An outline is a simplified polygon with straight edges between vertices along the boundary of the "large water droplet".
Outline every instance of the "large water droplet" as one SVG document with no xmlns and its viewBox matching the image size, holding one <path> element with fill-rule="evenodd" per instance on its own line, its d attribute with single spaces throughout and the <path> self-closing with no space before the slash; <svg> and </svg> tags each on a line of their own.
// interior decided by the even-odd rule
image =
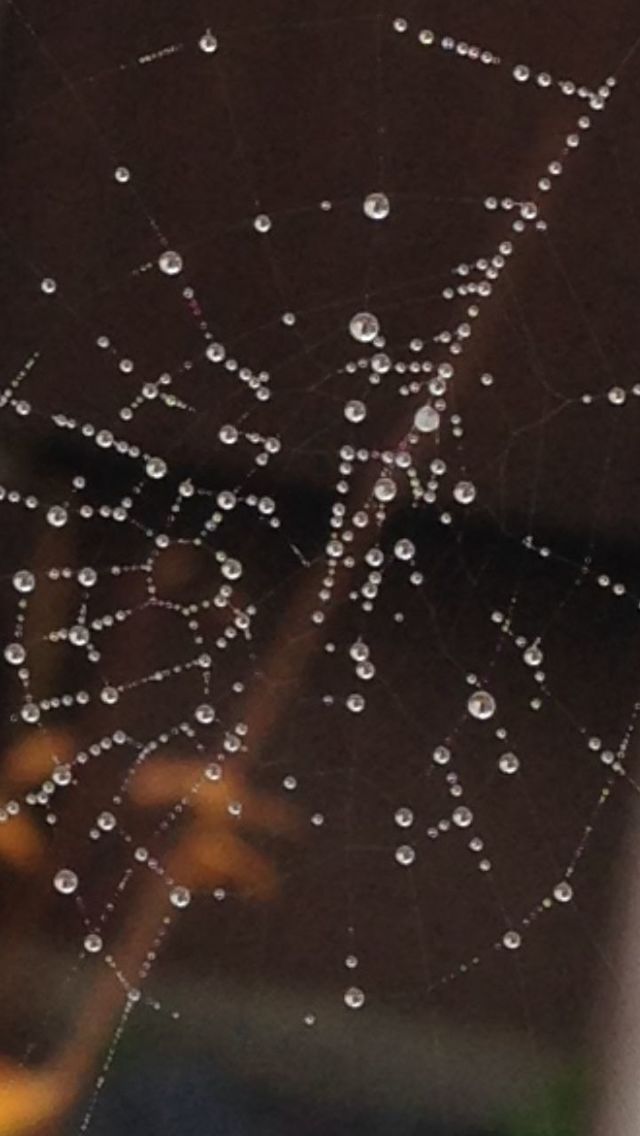
<svg viewBox="0 0 640 1136">
<path fill-rule="evenodd" d="M 469 697 L 467 705 L 469 712 L 472 716 L 478 719 L 483 720 L 490 718 L 494 715 L 496 708 L 496 704 L 495 700 L 491 694 L 485 691 L 476 691 Z"/>
<path fill-rule="evenodd" d="M 389 215 L 390 209 L 390 204 L 388 196 L 381 192 L 375 192 L 368 195 L 365 199 L 363 205 L 363 210 L 366 216 L 371 219 L 377 221 L 385 219 Z"/>
<path fill-rule="evenodd" d="M 66 895 L 72 894 L 76 891 L 78 884 L 78 878 L 75 872 L 65 868 L 57 872 L 54 878 L 54 887 L 60 893 Z"/>
<path fill-rule="evenodd" d="M 360 342 L 369 342 L 376 338 L 380 329 L 379 322 L 376 316 L 369 312 L 359 312 L 350 319 L 349 329 L 353 338 Z"/>
</svg>

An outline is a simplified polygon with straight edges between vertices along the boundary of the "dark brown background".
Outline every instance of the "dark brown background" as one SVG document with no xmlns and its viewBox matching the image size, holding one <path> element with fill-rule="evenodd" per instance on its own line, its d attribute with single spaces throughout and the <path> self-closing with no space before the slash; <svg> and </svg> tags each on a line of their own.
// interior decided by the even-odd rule
<svg viewBox="0 0 640 1136">
<path fill-rule="evenodd" d="M 398 503 L 380 543 L 411 534 L 426 584 L 412 589 L 398 564 L 389 570 L 367 635 L 378 670 L 362 719 L 321 703 L 327 693 L 343 703 L 352 686 L 345 650 L 364 625 L 355 604 L 336 605 L 325 633 L 343 652 L 334 658 L 311 636 L 303 663 L 278 673 L 278 713 L 255 738 L 251 782 L 281 797 L 283 775 L 296 774 L 304 836 L 292 844 L 263 844 L 278 870 L 279 898 L 265 905 L 197 898 L 174 929 L 148 982 L 151 996 L 184 1009 L 179 1023 L 144 1010 L 97 1106 L 96 1132 L 143 1124 L 168 1068 L 176 1069 L 175 1103 L 153 1123 L 192 1132 L 387 1131 L 403 1132 L 496 1131 L 522 1103 L 547 1109 L 547 1087 L 576 1067 L 589 1087 L 595 1006 L 612 944 L 608 923 L 621 836 L 634 804 L 634 782 L 616 775 L 575 876 L 576 901 L 538 919 L 513 957 L 490 945 L 553 888 L 582 838 L 608 773 L 585 743 L 592 733 L 616 750 L 638 697 L 638 399 L 611 407 L 605 392 L 639 381 L 637 338 L 640 168 L 637 144 L 638 56 L 631 54 L 640 23 L 633 3 L 438 3 L 311 0 L 188 2 L 22 0 L 4 5 L 0 89 L 2 383 L 8 383 L 35 350 L 40 359 L 20 392 L 34 407 L 27 420 L 2 410 L 4 483 L 55 500 L 74 473 L 85 472 L 96 504 L 128 490 L 140 471 L 51 426 L 56 411 L 108 428 L 171 462 L 170 484 L 150 485 L 139 515 L 158 530 L 183 475 L 210 489 L 246 484 L 252 458 L 216 439 L 225 420 L 281 436 L 283 452 L 249 481 L 277 499 L 282 533 L 231 519 L 230 540 L 248 567 L 242 585 L 259 609 L 255 638 L 233 668 L 267 705 L 274 695 L 268 661 L 301 633 L 290 606 L 308 577 L 288 542 L 314 562 L 326 543 L 341 443 L 384 446 L 407 415 L 392 375 L 375 388 L 341 370 L 356 353 L 345 329 L 353 312 L 368 305 L 381 318 L 390 350 L 405 358 L 411 337 L 430 338 L 466 305 L 441 299 L 453 265 L 489 254 L 508 234 L 509 218 L 481 205 L 488 194 L 526 199 L 583 108 L 575 99 L 511 80 L 511 66 L 520 61 L 593 87 L 619 72 L 619 86 L 543 204 L 548 233 L 526 232 L 458 367 L 450 408 L 465 419 L 461 445 L 442 429 L 439 454 L 478 484 L 478 502 L 445 529 L 434 514 Z M 6 1052 L 35 1066 L 65 1037 L 95 961 L 85 961 L 64 987 L 80 944 L 77 920 L 51 894 L 49 864 L 84 863 L 88 909 L 98 911 L 117 880 L 118 855 L 91 847 L 86 833 L 133 754 L 125 750 L 82 775 L 50 840 L 50 860 L 30 882 L 8 867 L 3 878 L 7 981 L 2 1004 Z M 143 534 L 97 521 L 42 538 L 43 525 L 3 506 L 3 606 L 8 634 L 13 607 L 10 575 L 26 563 L 136 563 L 146 552 Z M 186 714 L 194 687 L 187 681 L 124 699 L 117 709 L 59 718 L 79 744 L 118 723 L 145 737 Z M 456 763 L 495 867 L 484 879 L 459 832 L 431 844 L 423 832 L 451 806 L 430 752 L 457 724 Z M 105 645 L 111 675 L 123 682 L 182 657 L 185 648 L 173 623 L 141 616 Z M 191 286 L 216 338 L 248 366 L 270 370 L 273 398 L 263 406 L 204 356 L 204 341 L 180 292 Z M 484 725 L 463 720 L 469 671 L 488 677 L 523 772 L 509 779 L 496 772 L 497 743 Z M 489 614 L 512 605 L 514 634 L 543 638 L 550 697 L 539 715 L 527 709 L 535 686 L 515 647 L 498 634 Z M 117 409 L 165 370 L 195 414 L 146 405 L 130 425 L 118 422 Z M 418 44 L 415 32 L 425 25 L 500 53 L 506 66 L 491 69 Z M 231 1086 L 230 1120 L 192 1117 L 188 1100 L 202 1064 L 202 1082 Z M 417 864 L 404 874 L 394 861 L 393 810 L 404 803 L 415 808 Z M 344 956 L 353 945 L 368 1003 L 361 1015 L 343 1010 Z M 175 597 L 205 595 L 209 568 L 206 560 L 175 569 Z M 169 279 L 153 268 L 162 247 L 149 216 L 185 259 L 182 275 Z M 41 669 L 55 689 L 84 682 L 60 650 Z M 362 217 L 362 199 L 374 188 L 389 193 L 392 215 L 378 226 Z M 141 602 L 134 583 L 117 581 L 98 594 L 105 608 Z M 5 682 L 7 752 L 23 735 L 13 721 L 18 687 Z M 347 397 L 367 397 L 368 422 L 351 428 L 341 414 Z M 136 366 L 128 377 L 94 343 L 102 333 Z M 38 618 L 48 628 L 68 601 L 53 588 Z M 183 49 L 156 63 L 136 64 L 139 55 L 176 43 Z M 449 984 L 438 980 L 478 953 L 482 964 Z M 218 52 L 204 55 L 196 45 L 207 25 L 220 38 Z M 216 663 L 221 705 L 233 704 L 226 667 Z M 545 561 L 521 546 L 527 533 L 554 551 Z M 595 582 L 604 571 L 632 594 L 619 598 Z M 274 219 L 269 235 L 256 235 L 251 219 L 262 210 Z M 236 1086 L 257 1105 L 235 1115 Z M 43 275 L 57 279 L 55 297 L 40 292 Z M 112 177 L 120 163 L 132 170 L 127 186 Z M 406 36 L 390 28 L 396 15 L 410 20 Z M 327 816 L 317 831 L 307 821 L 316 809 Z M 145 822 L 133 814 L 132 831 L 142 841 Z"/>
</svg>

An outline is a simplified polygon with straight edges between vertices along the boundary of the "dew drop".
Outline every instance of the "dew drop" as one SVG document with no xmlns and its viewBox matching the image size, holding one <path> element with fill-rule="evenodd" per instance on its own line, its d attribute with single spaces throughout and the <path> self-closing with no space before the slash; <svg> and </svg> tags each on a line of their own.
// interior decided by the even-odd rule
<svg viewBox="0 0 640 1136">
<path fill-rule="evenodd" d="M 26 653 L 25 649 L 21 643 L 14 642 L 9 644 L 5 647 L 4 654 L 5 660 L 12 665 L 20 665 L 26 660 Z"/>
<path fill-rule="evenodd" d="M 375 497 L 380 501 L 385 503 L 389 502 L 395 498 L 397 491 L 396 483 L 389 477 L 381 477 L 375 483 L 373 492 Z"/>
<path fill-rule="evenodd" d="M 495 700 L 491 694 L 485 691 L 475 691 L 468 699 L 467 706 L 470 714 L 477 719 L 484 720 L 491 718 L 494 714 L 496 710 L 496 704 Z"/>
<path fill-rule="evenodd" d="M 407 538 L 402 538 L 394 545 L 394 553 L 397 559 L 404 561 L 411 560 L 415 554 L 415 546 L 412 541 Z"/>
<path fill-rule="evenodd" d="M 413 824 L 414 819 L 414 815 L 412 810 L 406 806 L 402 806 L 395 811 L 394 818 L 397 825 L 404 828 L 409 827 Z"/>
<path fill-rule="evenodd" d="M 452 817 L 454 824 L 458 827 L 467 827 L 473 822 L 473 813 L 467 806 L 460 806 L 454 810 Z"/>
<path fill-rule="evenodd" d="M 466 480 L 464 480 L 457 483 L 454 488 L 453 493 L 455 500 L 460 504 L 467 505 L 473 502 L 476 496 L 476 489 L 473 483 Z"/>
<path fill-rule="evenodd" d="M 414 427 L 421 433 L 431 433 L 438 429 L 440 422 L 440 414 L 431 405 L 427 404 L 418 409 L 414 417 Z"/>
<path fill-rule="evenodd" d="M 565 903 L 570 902 L 573 897 L 573 890 L 570 884 L 566 881 L 562 881 L 556 885 L 553 890 L 553 895 L 556 900 L 561 903 Z"/>
<path fill-rule="evenodd" d="M 95 585 L 97 581 L 97 572 L 91 567 L 87 566 L 80 569 L 78 573 L 78 580 L 81 585 L 85 587 L 91 587 Z"/>
<path fill-rule="evenodd" d="M 354 713 L 360 713 L 365 709 L 366 703 L 364 696 L 357 693 L 353 693 L 348 696 L 346 703 L 348 709 Z"/>
<path fill-rule="evenodd" d="M 380 352 L 371 357 L 371 369 L 378 374 L 386 374 L 390 369 L 392 364 L 389 356 L 385 352 Z"/>
<path fill-rule="evenodd" d="M 97 818 L 97 827 L 106 832 L 114 829 L 117 823 L 114 814 L 108 811 L 102 811 Z"/>
<path fill-rule="evenodd" d="M 238 579 L 242 574 L 242 564 L 237 559 L 229 558 L 222 563 L 221 571 L 225 578 L 232 580 Z"/>
<path fill-rule="evenodd" d="M 191 894 L 188 888 L 178 885 L 171 889 L 169 898 L 171 903 L 174 907 L 182 909 L 187 907 L 191 900 Z"/>
<path fill-rule="evenodd" d="M 521 936 L 516 930 L 509 930 L 503 935 L 502 942 L 507 949 L 513 950 L 518 949 L 521 945 Z"/>
<path fill-rule="evenodd" d="M 47 522 L 53 527 L 62 527 L 67 523 L 68 517 L 67 511 L 64 507 L 57 505 L 50 507 L 47 513 Z"/>
<path fill-rule="evenodd" d="M 390 214 L 390 204 L 388 196 L 381 192 L 375 192 L 368 195 L 365 199 L 363 205 L 363 210 L 365 214 L 369 219 L 377 221 L 385 219 Z"/>
<path fill-rule="evenodd" d="M 152 457 L 147 460 L 145 469 L 148 476 L 153 479 L 161 479 L 167 474 L 167 465 L 160 457 Z"/>
<path fill-rule="evenodd" d="M 396 849 L 395 858 L 398 863 L 403 866 L 410 866 L 415 860 L 416 856 L 415 849 L 408 845 L 401 845 Z"/>
<path fill-rule="evenodd" d="M 365 1001 L 365 995 L 361 988 L 353 986 L 345 990 L 344 1001 L 349 1008 L 358 1009 L 364 1005 Z"/>
<path fill-rule="evenodd" d="M 66 895 L 73 894 L 76 890 L 79 882 L 76 873 L 69 869 L 64 868 L 57 872 L 54 878 L 54 888 L 61 894 Z"/>
<path fill-rule="evenodd" d="M 183 267 L 183 260 L 179 253 L 174 250 L 165 250 L 160 256 L 158 260 L 158 264 L 161 271 L 167 275 L 175 275 L 180 273 Z"/>
<path fill-rule="evenodd" d="M 499 759 L 498 764 L 500 771 L 505 774 L 514 774 L 518 771 L 520 764 L 518 757 L 513 752 L 508 752 L 501 755 Z"/>
<path fill-rule="evenodd" d="M 359 312 L 351 318 L 349 325 L 349 329 L 351 334 L 354 339 L 360 342 L 369 342 L 375 339 L 378 334 L 380 329 L 379 322 L 376 316 L 368 312 Z"/>
<path fill-rule="evenodd" d="M 366 406 L 361 400 L 351 400 L 345 404 L 344 415 L 347 420 L 356 424 L 361 422 L 365 419 L 367 412 Z"/>
<path fill-rule="evenodd" d="M 216 52 L 218 47 L 218 39 L 212 34 L 210 30 L 207 30 L 201 37 L 199 41 L 199 47 L 201 51 L 208 54 L 212 54 Z"/>
<path fill-rule="evenodd" d="M 13 577 L 13 585 L 15 590 L 23 594 L 31 593 L 35 586 L 35 577 L 30 571 L 22 569 L 15 573 Z"/>
</svg>

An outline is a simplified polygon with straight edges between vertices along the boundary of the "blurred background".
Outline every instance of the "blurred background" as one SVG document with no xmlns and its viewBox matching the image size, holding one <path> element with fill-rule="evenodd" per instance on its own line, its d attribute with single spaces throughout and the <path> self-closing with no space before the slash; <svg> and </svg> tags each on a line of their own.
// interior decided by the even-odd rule
<svg viewBox="0 0 640 1136">
<path fill-rule="evenodd" d="M 0 1134 L 147 1133 L 374 1136 L 618 1136 L 636 1131 L 637 792 L 639 484 L 637 55 L 638 18 L 631 4 L 517 3 L 419 5 L 326 0 L 194 3 L 12 0 L 2 6 L 0 294 L 4 323 L 0 416 L 0 619 L 3 631 L 0 851 Z M 389 506 L 371 494 L 385 452 L 413 454 Z M 355 341 L 348 324 L 357 311 L 374 312 L 382 330 L 373 344 Z M 426 397 L 439 408 L 440 428 L 417 439 L 410 423 Z M 473 689 L 489 690 L 495 705 L 488 721 L 467 711 Z M 362 206 L 372 191 L 386 194 L 389 215 L 373 220 Z M 441 391 L 429 385 L 444 362 L 456 371 Z M 476 493 L 466 505 L 455 487 L 468 479 Z M 344 411 L 352 399 L 366 404 L 366 418 Z"/>
</svg>

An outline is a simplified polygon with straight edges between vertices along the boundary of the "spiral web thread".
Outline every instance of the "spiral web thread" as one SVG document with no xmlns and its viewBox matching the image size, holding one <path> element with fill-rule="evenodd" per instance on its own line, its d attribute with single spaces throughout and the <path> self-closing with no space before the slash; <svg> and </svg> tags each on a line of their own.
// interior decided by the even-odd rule
<svg viewBox="0 0 640 1136">
<path fill-rule="evenodd" d="M 65 281 L 30 267 L 43 294 L 128 384 L 128 396 L 103 423 L 39 405 L 38 382 L 47 367 L 47 345 L 37 345 L 16 376 L 6 377 L 1 402 L 16 447 L 32 423 L 45 424 L 83 454 L 83 469 L 58 493 L 2 486 L 2 508 L 26 510 L 29 532 L 47 531 L 54 541 L 69 530 L 96 531 L 99 562 L 30 564 L 27 552 L 3 577 L 11 611 L 5 630 L 5 658 L 9 673 L 12 721 L 25 736 L 43 735 L 52 765 L 39 784 L 9 789 L 0 817 L 4 826 L 21 823 L 35 809 L 53 830 L 65 823 L 64 798 L 74 794 L 92 764 L 126 753 L 123 772 L 84 832 L 83 841 L 117 840 L 126 853 L 126 864 L 101 911 L 84 902 L 85 878 L 72 861 L 52 864 L 49 886 L 76 911 L 80 969 L 89 962 L 105 966 L 123 988 L 123 1008 L 80 1127 L 86 1132 L 123 1032 L 138 1002 L 173 1012 L 144 989 L 159 947 L 196 897 L 161 854 L 146 849 L 171 836 L 206 787 L 225 781 L 234 762 L 253 758 L 251 679 L 269 670 L 253 646 L 264 597 L 251 591 L 251 566 L 236 549 L 244 532 L 255 556 L 255 533 L 270 532 L 297 574 L 299 635 L 329 658 L 344 657 L 349 671 L 348 688 L 322 690 L 315 700 L 332 722 L 337 711 L 349 717 L 350 745 L 376 697 L 402 699 L 401 690 L 386 691 L 368 637 L 390 571 L 403 573 L 401 589 L 421 591 L 426 578 L 419 543 L 395 525 L 392 541 L 385 534 L 400 501 L 454 532 L 482 501 L 482 488 L 466 470 L 464 434 L 480 427 L 453 410 L 457 373 L 493 310 L 505 272 L 516 262 L 532 231 L 547 240 L 546 214 L 556 188 L 605 115 L 614 114 L 616 86 L 624 65 L 594 88 L 500 57 L 492 51 L 383 13 L 373 16 L 380 53 L 391 38 L 401 37 L 407 49 L 446 53 L 450 68 L 482 67 L 505 83 L 528 84 L 532 101 L 560 91 L 575 108 L 575 123 L 522 199 L 489 197 L 474 204 L 505 217 L 499 243 L 469 263 L 453 265 L 442 295 L 465 314 L 402 345 L 386 340 L 384 315 L 378 315 L 370 270 L 359 302 L 335 330 L 343 349 L 343 365 L 310 380 L 310 390 L 330 389 L 329 402 L 343 439 L 335 456 L 338 473 L 322 551 L 311 549 L 283 521 L 277 492 L 252 491 L 258 475 L 288 460 L 287 429 L 280 429 L 278 379 L 250 350 L 237 352 L 212 330 L 204 299 L 189 278 L 189 248 L 166 236 L 136 184 L 135 171 L 119 162 L 84 97 L 102 74 L 70 77 L 17 4 L 12 10 L 89 123 L 114 181 L 146 219 L 157 253 L 130 270 L 131 293 L 151 273 L 164 280 L 181 319 L 187 313 L 199 336 L 200 354 L 157 378 L 137 380 L 137 361 L 123 354 L 109 334 L 95 331 L 65 294 Z M 456 760 L 469 728 L 486 730 L 504 789 L 524 772 L 495 676 L 502 656 L 511 650 L 525 682 L 524 704 L 537 715 L 558 704 L 546 663 L 544 632 L 532 638 L 518 627 L 522 584 L 517 582 L 500 607 L 486 612 L 494 645 L 475 673 L 460 674 L 460 712 L 445 737 L 430 739 L 427 777 L 446 793 L 450 807 L 423 826 L 410 801 L 394 790 L 393 829 L 386 845 L 359 851 L 393 860 L 401 888 L 437 840 L 465 839 L 483 885 L 492 886 L 491 833 L 482 830 Z M 528 930 L 542 917 L 574 903 L 578 871 L 616 783 L 637 787 L 624 765 L 640 707 L 635 701 L 620 736 L 602 739 L 560 707 L 600 778 L 572 853 L 526 911 L 499 899 L 504 927 L 427 980 L 431 992 L 480 966 L 494 952 L 525 951 Z M 216 421 L 215 448 L 238 454 L 241 473 L 216 490 L 174 465 L 170 450 L 146 449 L 127 435 L 151 407 L 161 406 L 180 434 L 213 406 L 189 388 L 191 370 L 204 364 L 238 383 L 238 415 Z M 168 616 L 182 627 L 181 653 L 157 669 L 137 671 L 121 682 L 108 674 L 102 642 L 143 614 Z M 173 746 L 186 746 L 197 759 L 145 843 L 120 813 L 139 771 Z M 123 896 L 146 870 L 163 883 L 168 901 L 135 975 L 126 972 L 110 943 Z M 577 589 L 603 588 L 614 602 L 639 608 L 640 597 L 596 565 L 593 536 L 579 564 L 537 540 L 532 492 L 525 555 L 570 571 L 570 588 L 544 615 L 549 628 Z M 213 580 L 204 600 L 166 599 L 156 574 L 164 553 L 195 548 L 207 556 Z M 187 68 L 198 51 L 217 67 L 234 45 L 203 25 L 200 38 L 158 45 L 114 69 L 121 73 L 164 67 L 170 59 Z M 130 695 L 146 688 L 167 707 L 176 681 L 188 692 L 189 710 L 167 728 L 142 736 L 117 718 Z M 73 649 L 87 674 L 79 686 L 42 694 L 30 663 L 43 644 Z M 603 393 L 568 397 L 538 376 L 548 395 L 547 412 L 529 426 L 539 430 L 570 406 L 628 411 L 640 389 L 612 383 Z M 47 740 L 52 723 L 96 706 L 110 716 L 111 727 L 65 757 Z M 269 245 L 265 253 L 283 309 L 278 323 L 294 337 L 300 358 L 317 370 L 317 346 L 304 335 L 304 317 Z M 367 397 L 391 382 L 398 396 L 398 428 L 375 447 L 360 447 L 357 431 L 368 415 Z M 379 188 L 346 204 L 361 216 L 363 239 L 404 207 L 384 188 L 386 171 L 380 149 Z M 33 635 L 29 630 L 44 582 L 73 594 L 71 620 Z M 289 767 L 280 791 L 307 813 L 313 836 L 326 839 L 324 814 L 314 800 L 314 785 Z M 295 211 L 264 211 L 257 193 L 255 213 L 241 224 L 267 246 L 274 231 L 291 222 Z M 376 993 L 351 972 L 335 999 L 360 1010 Z M 343 604 L 357 610 L 358 634 L 335 641 L 332 621 Z M 117 500 L 91 477 L 102 461 L 117 460 Z M 113 528 L 116 550 L 129 540 L 135 555 L 123 560 L 103 556 L 105 531 Z M 331 214 L 335 203 L 328 199 L 301 208 L 300 215 Z M 245 783 L 226 805 L 230 816 L 243 816 Z M 438 456 L 442 434 L 455 441 L 455 460 Z M 601 469 L 605 480 L 615 442 L 612 434 Z M 352 378 L 365 375 L 369 387 L 353 394 Z M 360 959 L 350 950 L 345 965 L 354 973 Z M 344 19 L 344 33 L 357 32 L 358 20 Z M 378 106 L 372 125 L 384 142 Z M 493 374 L 482 372 L 480 385 L 494 386 Z M 407 618 L 401 607 L 391 617 L 398 626 Z M 228 520 L 241 521 L 226 543 Z M 254 408 L 260 412 L 260 428 L 251 425 Z M 116 589 L 103 600 L 102 581 Z M 214 888 L 216 902 L 225 898 L 225 888 Z M 303 1023 L 317 1025 L 312 1007 Z M 541 476 L 541 452 L 533 476 Z"/>
</svg>

